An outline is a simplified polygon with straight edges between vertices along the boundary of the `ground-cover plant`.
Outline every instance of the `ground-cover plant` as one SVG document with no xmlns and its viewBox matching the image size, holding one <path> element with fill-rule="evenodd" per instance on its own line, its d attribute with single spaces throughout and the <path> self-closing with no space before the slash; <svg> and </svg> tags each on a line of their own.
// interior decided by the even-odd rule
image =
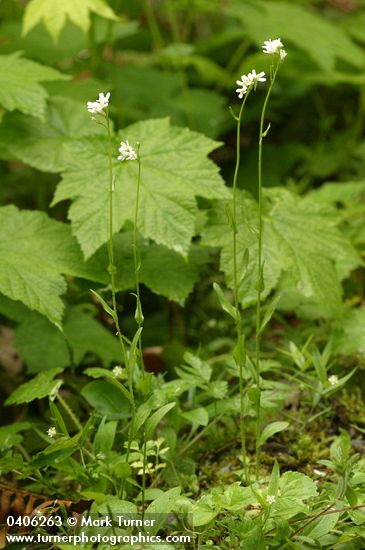
<svg viewBox="0 0 365 550">
<path fill-rule="evenodd" d="M 61 0 L 56 11 L 45 2 L 30 0 L 25 9 L 15 0 L 0 5 L 5 42 L 0 44 L 1 83 L 0 168 L 4 183 L 0 211 L 0 280 L 2 411 L 0 433 L 1 517 L 20 518 L 47 500 L 63 514 L 160 516 L 150 535 L 186 534 L 191 540 L 179 543 L 182 548 L 323 548 L 344 550 L 364 547 L 363 379 L 365 318 L 363 300 L 364 216 L 362 83 L 365 63 L 359 23 L 364 9 L 352 6 L 346 16 L 335 3 L 237 2 L 128 2 L 80 1 L 77 7 Z M 130 526 L 89 525 L 85 531 L 90 536 L 132 536 L 139 531 Z M 80 544 L 85 548 L 109 548 L 112 542 L 98 539 Z M 59 540 L 52 547 L 70 547 Z M 141 547 L 156 547 L 146 539 Z M 50 548 L 43 540 L 37 547 Z"/>
</svg>

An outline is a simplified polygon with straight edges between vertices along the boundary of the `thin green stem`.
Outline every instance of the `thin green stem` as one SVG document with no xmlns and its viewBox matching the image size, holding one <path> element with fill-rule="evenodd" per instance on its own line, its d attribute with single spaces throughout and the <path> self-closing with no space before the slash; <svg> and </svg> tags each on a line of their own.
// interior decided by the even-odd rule
<svg viewBox="0 0 365 550">
<path fill-rule="evenodd" d="M 115 280 L 116 276 L 116 268 L 114 260 L 113 235 L 113 198 L 114 188 L 113 171 L 112 140 L 110 124 L 109 113 L 106 112 L 108 140 L 109 147 L 108 156 L 109 178 L 109 231 L 108 254 L 109 260 L 108 271 L 111 278 L 112 300 L 112 306 L 117 334 L 122 353 L 123 360 L 127 370 L 129 391 L 131 398 L 131 423 L 128 435 L 128 443 L 126 455 L 126 463 L 128 463 L 132 438 L 133 437 L 136 411 L 133 387 L 133 378 L 131 375 L 124 339 L 120 328 L 116 300 L 116 284 Z M 121 493 L 123 498 L 124 494 L 125 478 L 122 482 Z"/>
<path fill-rule="evenodd" d="M 116 268 L 114 260 L 113 235 L 113 203 L 114 183 L 113 179 L 112 148 L 112 142 L 109 116 L 107 113 L 107 129 L 109 146 L 108 157 L 109 181 L 109 230 L 108 253 L 109 262 L 108 269 L 111 278 L 112 300 L 112 307 L 114 314 L 114 319 L 117 330 L 117 334 L 120 344 L 124 363 L 128 368 L 128 360 L 125 346 L 119 323 L 116 299 L 116 284 L 115 280 L 116 276 Z M 131 386 L 129 389 L 133 399 L 133 389 Z"/>
<path fill-rule="evenodd" d="M 260 371 L 261 339 L 261 311 L 262 293 L 264 289 L 263 266 L 262 256 L 263 234 L 263 211 L 262 188 L 262 143 L 267 131 L 264 131 L 264 126 L 266 110 L 267 106 L 280 64 L 279 60 L 274 70 L 271 69 L 271 74 L 270 85 L 264 101 L 260 120 L 259 141 L 258 164 L 258 270 L 257 293 L 256 321 L 255 350 L 256 374 L 256 382 L 258 393 L 256 403 L 256 428 L 255 432 L 256 440 L 256 479 L 259 480 L 259 474 L 261 458 L 261 451 L 259 442 L 259 438 L 261 427 L 261 394 Z"/>
<path fill-rule="evenodd" d="M 147 444 L 146 435 L 146 431 L 144 428 L 143 433 L 143 458 L 142 485 L 142 497 L 141 501 L 142 519 L 144 518 L 145 501 L 146 481 L 146 475 L 147 453 Z"/>
<path fill-rule="evenodd" d="M 145 376 L 145 372 L 143 356 L 141 329 L 143 328 L 143 322 L 144 320 L 140 296 L 139 269 L 140 271 L 140 259 L 138 251 L 137 234 L 138 221 L 139 203 L 141 176 L 140 145 L 138 142 L 137 147 L 137 151 L 138 173 L 135 206 L 133 239 L 133 255 L 134 261 L 135 281 L 136 299 L 137 301 L 135 318 L 138 326 L 139 331 L 138 345 L 139 355 L 143 379 Z M 147 445 L 146 436 L 146 432 L 144 428 L 143 433 L 143 452 L 142 495 L 142 516 L 144 513 L 145 500 L 146 480 Z"/>
<path fill-rule="evenodd" d="M 143 321 L 144 321 L 140 297 L 140 285 L 139 281 L 140 261 L 138 252 L 137 235 L 138 218 L 141 174 L 140 148 L 140 144 L 137 144 L 137 151 L 138 173 L 136 196 L 134 221 L 133 242 L 133 257 L 134 261 L 135 283 L 137 305 L 135 318 L 139 329 L 143 327 Z M 142 348 L 141 332 L 138 340 L 140 357 L 143 375 L 144 377 L 144 366 Z"/>
<path fill-rule="evenodd" d="M 245 359 L 243 347 L 242 325 L 242 321 L 239 298 L 239 284 L 237 260 L 237 182 L 240 163 L 241 122 L 244 108 L 249 92 L 248 90 L 240 107 L 239 117 L 235 117 L 237 123 L 236 134 L 236 162 L 233 181 L 232 215 L 233 259 L 233 273 L 234 277 L 233 284 L 234 301 L 235 307 L 236 317 L 235 321 L 237 341 L 236 348 L 236 359 L 239 369 L 240 410 L 240 425 L 241 447 L 243 464 L 245 473 L 246 483 L 249 484 L 249 475 L 247 463 L 246 440 L 246 434 L 244 418 L 244 402 L 243 379 L 243 371 L 245 364 Z"/>
</svg>

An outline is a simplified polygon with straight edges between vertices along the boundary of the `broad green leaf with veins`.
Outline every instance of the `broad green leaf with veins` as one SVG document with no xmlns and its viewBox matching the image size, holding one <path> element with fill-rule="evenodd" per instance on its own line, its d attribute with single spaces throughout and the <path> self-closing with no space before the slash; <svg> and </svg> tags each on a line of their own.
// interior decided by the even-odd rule
<svg viewBox="0 0 365 550">
<path fill-rule="evenodd" d="M 40 64 L 22 57 L 20 51 L 9 55 L 0 55 L 0 104 L 8 111 L 18 110 L 41 119 L 45 118 L 47 92 L 40 82 L 59 80 L 68 80 L 69 76 L 65 75 L 54 69 Z"/>
<path fill-rule="evenodd" d="M 361 264 L 361 258 L 348 240 L 336 226 L 333 211 L 328 212 L 322 205 L 316 205 L 313 194 L 308 199 L 296 196 L 284 189 L 264 189 L 264 223 L 263 252 L 265 289 L 263 294 L 264 298 L 275 288 L 282 274 L 286 273 L 294 281 L 299 292 L 307 297 L 313 297 L 319 302 L 333 315 L 340 313 L 342 289 L 340 282 L 350 271 Z M 249 261 L 246 276 L 240 278 L 239 292 L 241 303 L 245 306 L 255 303 L 257 293 L 254 287 L 258 279 L 257 260 L 258 251 L 257 240 L 257 203 L 246 194 L 240 192 L 237 222 L 237 242 L 239 254 L 238 267 L 242 264 L 244 249 L 249 248 Z M 228 226 L 222 203 L 213 209 L 203 240 L 204 244 L 222 247 L 221 260 L 222 270 L 226 273 L 228 286 L 232 286 L 233 276 L 232 245 L 232 234 L 223 228 Z"/>
<path fill-rule="evenodd" d="M 31 309 L 39 312 L 60 328 L 64 307 L 60 296 L 66 291 L 66 284 L 62 274 L 83 278 L 103 284 L 109 284 L 109 276 L 106 269 L 108 264 L 106 247 L 102 248 L 93 258 L 85 262 L 79 246 L 72 234 L 70 226 L 50 219 L 42 212 L 20 211 L 14 206 L 0 207 L 0 233 L 2 237 L 0 244 L 0 292 L 13 300 L 19 300 Z M 139 252 L 142 262 L 140 281 L 148 286 L 154 291 L 182 304 L 198 279 L 200 266 L 207 260 L 207 255 L 196 246 L 192 246 L 185 261 L 178 253 L 159 245 L 147 243 L 141 239 L 139 243 Z M 115 236 L 115 249 L 117 262 L 117 284 L 119 289 L 134 288 L 134 284 L 131 237 L 129 233 Z M 162 269 L 165 277 L 160 277 Z"/>
<path fill-rule="evenodd" d="M 338 58 L 358 67 L 364 67 L 365 59 L 363 50 L 357 46 L 340 26 L 321 16 L 309 11 L 293 2 L 285 2 L 281 1 L 273 2 L 258 0 L 247 0 L 243 3 L 236 0 L 226 8 L 229 14 L 237 16 L 242 22 L 248 35 L 259 45 L 269 38 L 280 37 L 288 51 L 291 42 L 299 49 L 304 50 L 323 71 L 332 71 Z"/>
<path fill-rule="evenodd" d="M 38 212 L 21 212 L 14 206 L 1 207 L 0 226 L 0 233 L 2 237 L 0 243 L 0 292 L 13 299 L 21 301 L 30 308 L 39 311 L 60 327 L 63 310 L 63 305 L 60 295 L 66 291 L 66 284 L 61 274 L 62 269 L 60 262 L 65 245 L 59 232 L 57 222 L 48 219 L 45 214 Z"/>
<path fill-rule="evenodd" d="M 182 254 L 187 254 L 194 231 L 195 218 L 198 212 L 196 197 L 215 198 L 228 198 L 229 194 L 215 164 L 206 156 L 219 145 L 202 135 L 183 128 L 171 127 L 168 118 L 137 123 L 120 132 L 114 143 L 115 158 L 120 141 L 128 140 L 133 147 L 140 143 L 140 154 L 142 167 L 138 227 L 142 235 Z M 106 138 L 93 137 L 71 144 L 70 162 L 57 189 L 53 203 L 68 199 L 73 201 L 69 211 L 73 232 L 80 244 L 86 258 L 90 257 L 98 248 L 108 240 L 108 162 Z M 119 231 L 127 220 L 133 220 L 136 195 L 138 164 L 134 161 L 119 162 L 114 160 L 115 183 L 114 200 L 114 232 Z"/>
<path fill-rule="evenodd" d="M 0 128 L 0 146 L 2 158 L 15 158 L 39 170 L 46 172 L 58 172 L 64 169 L 68 162 L 68 157 L 72 152 L 69 146 L 73 141 L 83 137 L 102 134 L 105 130 L 99 125 L 90 123 L 90 116 L 86 109 L 82 109 L 79 102 L 65 97 L 53 97 L 49 102 L 47 110 L 47 121 L 43 122 L 33 117 L 17 113 L 7 113 Z"/>
<path fill-rule="evenodd" d="M 51 36 L 56 42 L 67 18 L 86 33 L 90 27 L 90 16 L 92 12 L 102 17 L 113 20 L 118 20 L 117 16 L 107 3 L 102 0 L 31 0 L 26 6 L 23 24 L 23 34 L 27 34 L 31 29 L 39 23 L 43 22 Z"/>
</svg>

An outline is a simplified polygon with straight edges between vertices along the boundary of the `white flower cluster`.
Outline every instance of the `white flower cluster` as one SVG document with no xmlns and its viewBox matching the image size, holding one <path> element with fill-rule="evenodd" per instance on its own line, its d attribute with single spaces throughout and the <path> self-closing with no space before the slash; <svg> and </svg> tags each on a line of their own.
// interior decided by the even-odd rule
<svg viewBox="0 0 365 550">
<path fill-rule="evenodd" d="M 280 60 L 284 60 L 287 54 L 285 50 L 283 49 L 283 45 L 280 39 L 280 38 L 272 40 L 270 39 L 264 42 L 263 48 L 263 52 L 267 54 L 272 55 L 279 54 L 280 58 Z"/>
<path fill-rule="evenodd" d="M 117 378 L 121 378 L 123 374 L 123 370 L 121 366 L 115 366 L 112 371 L 115 377 Z"/>
<path fill-rule="evenodd" d="M 241 80 L 237 80 L 236 82 L 239 87 L 236 91 L 238 94 L 241 100 L 243 96 L 249 88 L 253 86 L 256 88 L 258 82 L 266 82 L 265 73 L 261 72 L 257 74 L 254 68 L 250 73 L 241 76 Z"/>
<path fill-rule="evenodd" d="M 51 438 L 53 438 L 57 435 L 57 431 L 55 427 L 54 426 L 50 427 L 47 431 L 47 435 Z"/>
<path fill-rule="evenodd" d="M 99 93 L 99 95 L 98 99 L 94 102 L 87 102 L 87 107 L 89 112 L 95 114 L 104 114 L 104 109 L 108 107 L 110 95 L 109 91 L 105 96 L 103 93 Z"/>
<path fill-rule="evenodd" d="M 119 149 L 120 154 L 117 159 L 123 161 L 128 160 L 137 160 L 137 154 L 134 148 L 130 145 L 128 141 L 123 142 L 123 140 L 120 144 L 120 148 Z"/>
<path fill-rule="evenodd" d="M 338 381 L 338 376 L 336 375 L 333 375 L 329 376 L 328 380 L 329 384 L 333 386 L 337 385 L 339 380 Z"/>
<path fill-rule="evenodd" d="M 241 76 L 241 80 L 237 80 L 236 82 L 239 87 L 235 90 L 241 100 L 250 88 L 254 87 L 254 90 L 259 82 L 265 82 L 266 80 L 264 71 L 258 73 L 253 69 L 250 73 Z M 270 39 L 264 42 L 263 47 L 263 52 L 267 54 L 274 55 L 278 54 L 282 62 L 287 54 L 283 47 L 282 41 L 278 38 L 273 40 Z"/>
</svg>

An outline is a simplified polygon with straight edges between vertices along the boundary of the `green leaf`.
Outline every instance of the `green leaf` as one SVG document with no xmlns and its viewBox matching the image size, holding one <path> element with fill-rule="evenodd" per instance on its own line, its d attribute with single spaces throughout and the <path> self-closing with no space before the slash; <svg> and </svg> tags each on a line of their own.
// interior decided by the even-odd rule
<svg viewBox="0 0 365 550">
<path fill-rule="evenodd" d="M 149 242 L 138 235 L 137 245 L 141 263 L 141 268 L 139 274 L 140 283 L 144 284 L 155 293 L 165 296 L 182 305 L 189 294 L 193 289 L 194 285 L 199 279 L 200 270 L 209 261 L 209 255 L 206 249 L 196 245 L 192 245 L 186 258 L 177 252 L 160 245 Z M 116 277 L 116 283 L 119 289 L 131 289 L 135 287 L 132 232 L 126 232 L 117 235 L 113 238 L 117 270 Z M 93 256 L 93 263 L 100 265 L 107 263 L 106 252 L 103 248 Z M 164 276 L 160 277 L 163 269 Z M 109 281 L 105 277 L 105 283 Z"/>
<path fill-rule="evenodd" d="M 28 403 L 36 399 L 41 399 L 45 397 L 52 397 L 59 389 L 63 382 L 62 380 L 58 379 L 54 380 L 55 376 L 61 373 L 62 369 L 53 368 L 48 371 L 40 373 L 31 380 L 22 385 L 17 388 L 5 402 L 5 405 Z"/>
<path fill-rule="evenodd" d="M 341 312 L 341 298 L 342 290 L 340 282 L 343 261 L 347 266 L 347 271 L 361 265 L 361 258 L 348 239 L 335 225 L 340 221 L 333 214 L 333 210 L 315 202 L 313 194 L 309 197 L 301 198 L 282 188 L 264 189 L 263 250 L 265 290 L 262 295 L 266 297 L 278 284 L 281 277 L 285 274 L 291 278 L 295 284 L 298 292 L 308 298 L 314 297 L 329 314 L 337 317 Z M 237 211 L 237 250 L 250 249 L 247 275 L 239 285 L 240 300 L 244 306 L 254 303 L 258 297 L 254 286 L 258 278 L 257 203 L 245 193 L 239 193 L 239 201 Z M 221 258 L 221 266 L 227 277 L 227 283 L 231 288 L 233 284 L 233 264 L 231 238 L 228 230 L 223 204 L 219 204 L 211 211 L 208 225 L 204 233 L 203 244 L 222 247 Z M 244 262 L 244 254 L 238 256 L 238 266 Z"/>
<path fill-rule="evenodd" d="M 271 437 L 275 434 L 286 429 L 289 425 L 289 423 L 287 422 L 281 421 L 277 421 L 271 423 L 265 427 L 261 433 L 259 438 L 258 445 L 261 446 Z"/>
<path fill-rule="evenodd" d="M 114 421 L 106 422 L 106 418 L 104 417 L 101 422 L 95 435 L 93 443 L 93 452 L 96 456 L 101 451 L 105 456 L 109 453 L 113 446 L 114 441 L 116 433 L 118 422 Z"/>
<path fill-rule="evenodd" d="M 192 518 L 193 528 L 198 527 L 206 525 L 212 521 L 216 517 L 220 511 L 220 509 L 212 506 L 210 494 L 202 497 L 198 502 L 193 505 L 192 512 Z"/>
<path fill-rule="evenodd" d="M 117 496 L 113 495 L 106 495 L 105 500 L 102 504 L 100 504 L 95 507 L 98 514 L 105 515 L 111 514 L 116 515 L 127 514 L 125 515 L 133 514 L 137 514 L 137 507 L 134 503 L 124 500 L 120 500 Z M 94 509 L 91 510 L 94 512 Z"/>
<path fill-rule="evenodd" d="M 176 403 L 175 402 L 169 403 L 163 406 L 153 413 L 147 421 L 146 424 L 146 439 L 152 439 L 154 435 L 154 432 L 157 426 L 162 419 L 171 409 L 175 407 Z"/>
<path fill-rule="evenodd" d="M 70 364 L 77 365 L 82 362 L 86 354 L 91 354 L 100 358 L 102 365 L 107 367 L 112 363 L 121 362 L 121 351 L 117 338 L 93 317 L 98 311 L 89 304 L 81 304 L 77 306 L 67 308 L 62 332 L 53 324 L 39 314 L 25 308 L 15 333 L 14 345 L 20 356 L 26 364 L 28 372 L 37 372 L 53 368 L 64 368 Z"/>
<path fill-rule="evenodd" d="M 69 433 L 67 429 L 66 425 L 63 419 L 62 415 L 59 410 L 55 403 L 50 398 L 49 403 L 50 411 L 53 419 L 61 432 L 66 436 L 69 437 Z"/>
<path fill-rule="evenodd" d="M 340 465 L 345 467 L 350 455 L 352 451 L 352 444 L 350 435 L 345 430 L 341 429 L 340 430 L 341 433 L 330 446 L 330 455 L 331 459 L 336 465 Z"/>
<path fill-rule="evenodd" d="M 117 420 L 122 418 L 126 418 L 129 414 L 129 404 L 128 400 L 119 388 L 105 381 L 97 380 L 98 381 L 93 381 L 86 385 L 81 392 L 81 394 L 93 408 L 95 408 L 98 414 L 106 417 L 110 420 Z"/>
<path fill-rule="evenodd" d="M 0 448 L 4 451 L 11 448 L 15 445 L 23 441 L 23 436 L 19 432 L 28 430 L 33 426 L 27 422 L 18 422 L 15 424 L 0 427 Z"/>
<path fill-rule="evenodd" d="M 319 542 L 319 538 L 323 537 L 332 531 L 335 527 L 340 515 L 339 513 L 332 513 L 324 516 L 320 518 L 316 521 L 311 524 L 308 528 L 303 531 L 303 534 Z"/>
<path fill-rule="evenodd" d="M 223 310 L 227 313 L 235 320 L 237 319 L 237 313 L 236 309 L 228 300 L 226 296 L 218 283 L 213 283 L 213 288 L 217 296 L 221 306 Z"/>
<path fill-rule="evenodd" d="M 239 1 L 228 7 L 228 12 L 238 17 L 242 22 L 248 35 L 261 47 L 264 41 L 273 36 L 279 36 L 290 53 L 290 44 L 294 44 L 300 51 L 304 50 L 317 65 L 324 71 L 329 71 L 334 68 L 337 59 L 347 62 L 358 67 L 364 67 L 364 51 L 354 43 L 340 26 L 319 14 L 294 3 L 278 1 L 272 2 L 257 0 L 247 0 L 243 6 Z"/>
<path fill-rule="evenodd" d="M 275 460 L 270 479 L 268 487 L 268 494 L 271 495 L 275 496 L 277 493 L 279 487 L 280 473 L 279 465 L 277 461 Z"/>
<path fill-rule="evenodd" d="M 149 531 L 154 534 L 160 529 L 166 520 L 168 515 L 174 508 L 176 502 L 181 492 L 181 487 L 175 487 L 168 490 L 154 500 L 147 508 L 145 513 L 147 518 L 151 513 L 157 518 L 153 526 L 154 527 L 149 527 Z"/>
<path fill-rule="evenodd" d="M 277 306 L 280 299 L 280 295 L 276 295 L 273 299 L 268 305 L 263 317 L 260 328 L 259 333 L 262 333 L 264 329 L 271 319 L 275 311 Z"/>
<path fill-rule="evenodd" d="M 39 170 L 46 172 L 59 172 L 67 165 L 69 156 L 72 152 L 70 146 L 76 140 L 87 136 L 104 134 L 105 130 L 99 125 L 91 121 L 90 115 L 84 107 L 77 101 L 63 97 L 52 97 L 49 102 L 45 114 L 45 120 L 39 120 L 33 116 L 26 116 L 19 113 L 7 113 L 0 128 L 0 147 L 6 152 L 2 153 L 3 158 L 15 158 Z"/>
<path fill-rule="evenodd" d="M 334 341 L 334 348 L 336 352 L 342 355 L 350 355 L 358 353 L 365 356 L 365 333 L 364 329 L 365 323 L 365 307 L 348 310 L 340 320 L 339 320 L 335 334 Z"/>
<path fill-rule="evenodd" d="M 56 42 L 67 18 L 86 33 L 90 27 L 90 18 L 91 12 L 95 13 L 102 17 L 113 20 L 119 20 L 108 4 L 102 0 L 78 0 L 75 2 L 72 0 L 57 0 L 50 3 L 49 0 L 31 0 L 26 6 L 23 24 L 23 34 L 26 34 L 42 20 L 52 37 Z"/>
<path fill-rule="evenodd" d="M 72 351 L 73 360 L 75 364 L 80 364 L 87 353 L 91 353 L 100 358 L 103 366 L 107 366 L 114 362 L 121 361 L 121 352 L 119 343 L 117 337 L 114 335 L 93 318 L 93 312 L 89 313 L 82 306 L 68 309 L 66 313 L 64 327 L 64 333 L 67 341 Z"/>
<path fill-rule="evenodd" d="M 195 220 L 198 211 L 196 196 L 208 198 L 226 198 L 228 193 L 215 165 L 207 156 L 218 144 L 203 136 L 187 129 L 171 127 L 167 119 L 140 122 L 120 132 L 114 143 L 115 157 L 120 140 L 127 140 L 134 146 L 139 142 L 142 169 L 138 221 L 138 227 L 143 236 L 149 238 L 183 255 L 187 254 L 194 231 Z M 62 180 L 57 189 L 53 204 L 70 198 L 72 202 L 69 212 L 74 234 L 77 238 L 86 257 L 90 256 L 104 243 L 108 241 L 108 173 L 107 139 L 92 137 L 70 145 L 70 157 L 72 161 L 65 169 Z M 120 162 L 114 160 L 114 171 L 116 181 L 114 195 L 114 231 L 118 232 L 127 220 L 133 221 L 133 205 L 136 199 L 136 192 L 138 165 L 134 162 Z"/>
<path fill-rule="evenodd" d="M 200 407 L 193 410 L 184 412 L 182 414 L 183 417 L 188 420 L 193 424 L 200 426 L 207 426 L 207 425 L 209 421 L 209 415 L 206 409 L 202 407 Z"/>
<path fill-rule="evenodd" d="M 318 495 L 315 482 L 307 476 L 301 473 L 289 471 L 284 473 L 279 480 L 279 489 L 275 504 L 271 512 L 272 517 L 279 518 L 282 520 L 287 520 L 300 513 L 309 513 L 309 507 L 303 502 Z"/>
<path fill-rule="evenodd" d="M 115 314 L 113 310 L 112 309 L 98 293 L 91 289 L 92 294 L 95 296 L 98 301 L 102 306 L 105 312 L 108 313 L 115 321 Z"/>
<path fill-rule="evenodd" d="M 45 118 L 47 92 L 40 82 L 56 80 L 67 80 L 69 77 L 51 68 L 21 57 L 20 51 L 9 55 L 0 55 L 0 103 L 6 110 L 11 111 L 17 109 L 25 113 L 41 119 Z"/>
<path fill-rule="evenodd" d="M 284 473 L 281 477 L 279 483 L 279 488 L 281 492 L 282 497 L 299 500 L 300 501 L 306 500 L 317 495 L 317 488 L 315 482 L 310 478 L 302 473 L 289 471 Z"/>
<path fill-rule="evenodd" d="M 14 346 L 27 367 L 27 372 L 32 373 L 36 373 L 40 371 L 55 368 L 63 369 L 70 365 L 71 359 L 64 334 L 52 323 L 48 319 L 37 313 L 27 310 L 23 316 L 21 322 L 15 330 Z"/>
<path fill-rule="evenodd" d="M 62 262 L 67 244 L 63 238 L 62 225 L 47 218 L 45 214 L 38 212 L 19 211 L 16 207 L 12 206 L 1 207 L 0 226 L 1 239 L 0 246 L 0 291 L 11 299 L 21 301 L 30 308 L 38 311 L 49 318 L 55 325 L 60 326 L 63 310 L 63 304 L 59 296 L 66 290 L 65 281 L 61 275 L 62 267 Z"/>
</svg>

